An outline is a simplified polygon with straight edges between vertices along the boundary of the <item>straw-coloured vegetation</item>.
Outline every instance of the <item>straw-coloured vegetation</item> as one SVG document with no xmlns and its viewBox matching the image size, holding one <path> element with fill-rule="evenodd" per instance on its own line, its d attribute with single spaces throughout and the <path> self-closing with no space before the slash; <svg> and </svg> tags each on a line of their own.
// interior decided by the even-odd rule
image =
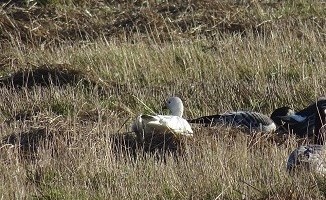
<svg viewBox="0 0 326 200">
<path fill-rule="evenodd" d="M 309 171 L 290 175 L 286 170 L 286 159 L 290 152 L 300 144 L 309 142 L 290 135 L 272 133 L 251 135 L 242 130 L 221 126 L 211 128 L 194 126 L 194 136 L 190 138 L 181 138 L 169 135 L 161 136 L 139 143 L 134 133 L 130 133 L 130 126 L 138 114 L 150 112 L 144 104 L 157 113 L 166 113 L 161 106 L 167 97 L 175 95 L 183 100 L 185 108 L 184 118 L 190 118 L 240 109 L 257 111 L 270 115 L 275 108 L 286 105 L 298 110 L 308 105 L 318 97 L 325 95 L 326 27 L 326 4 L 323 0 L 311 1 L 228 1 L 101 1 L 85 0 L 79 1 L 43 0 L 23 1 L 13 0 L 0 5 L 0 108 L 1 132 L 0 161 L 1 177 L 0 196 L 4 199 L 212 199 L 326 199 L 326 183 L 324 177 Z"/>
</svg>

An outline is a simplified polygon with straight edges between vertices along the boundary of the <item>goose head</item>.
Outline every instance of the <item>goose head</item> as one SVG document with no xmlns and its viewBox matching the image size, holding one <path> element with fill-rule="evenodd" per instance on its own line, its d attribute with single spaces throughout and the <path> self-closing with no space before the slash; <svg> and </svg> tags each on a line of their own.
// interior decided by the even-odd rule
<svg viewBox="0 0 326 200">
<path fill-rule="evenodd" d="M 178 97 L 171 97 L 167 99 L 166 103 L 166 107 L 170 110 L 171 114 L 171 115 L 176 116 L 182 117 L 183 113 L 183 108 L 184 110 L 182 100 Z"/>
<path fill-rule="evenodd" d="M 286 117 L 293 116 L 295 113 L 293 109 L 287 106 L 283 106 L 285 107 L 282 107 L 275 109 L 271 115 L 271 118 L 277 126 L 282 126 L 283 124 L 282 118 Z"/>
</svg>

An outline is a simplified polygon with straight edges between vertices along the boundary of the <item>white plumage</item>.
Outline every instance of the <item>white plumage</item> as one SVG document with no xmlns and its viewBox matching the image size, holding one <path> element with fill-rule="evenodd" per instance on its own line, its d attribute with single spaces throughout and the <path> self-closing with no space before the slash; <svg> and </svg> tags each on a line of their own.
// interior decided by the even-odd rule
<svg viewBox="0 0 326 200">
<path fill-rule="evenodd" d="M 193 132 L 188 122 L 182 117 L 183 113 L 183 104 L 180 98 L 176 97 L 170 97 L 166 103 L 167 108 L 169 109 L 172 115 L 150 115 L 144 114 L 138 116 L 132 126 L 132 130 L 137 133 L 138 136 L 142 136 L 140 137 L 144 139 L 144 135 L 148 134 L 157 133 L 171 133 L 179 135 L 192 136 Z"/>
</svg>

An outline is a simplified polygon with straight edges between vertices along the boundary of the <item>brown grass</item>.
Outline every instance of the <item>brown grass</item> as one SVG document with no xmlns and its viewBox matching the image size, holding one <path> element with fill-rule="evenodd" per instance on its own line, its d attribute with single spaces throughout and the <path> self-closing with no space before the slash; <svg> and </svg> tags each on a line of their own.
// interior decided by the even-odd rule
<svg viewBox="0 0 326 200">
<path fill-rule="evenodd" d="M 24 6 L 14 1 L 7 4 L 3 4 L 0 19 L 0 26 L 2 30 L 0 37 L 1 42 L 10 41 L 17 37 L 24 42 L 32 45 L 39 44 L 43 46 L 87 40 L 92 40 L 104 37 L 109 38 L 118 38 L 129 41 L 135 38 L 152 38 L 148 41 L 159 43 L 184 38 L 206 37 L 211 38 L 221 34 L 238 34 L 244 36 L 250 34 L 270 36 L 271 30 L 289 28 L 300 37 L 305 37 L 298 27 L 301 22 L 315 25 L 316 29 L 322 30 L 325 25 L 323 18 L 325 14 L 324 8 L 325 4 L 321 1 L 311 3 L 304 1 L 283 2 L 279 1 L 242 1 L 237 3 L 233 1 L 213 1 L 207 0 L 203 1 L 195 0 L 185 2 L 181 1 L 171 1 L 167 2 L 153 1 L 142 2 L 138 1 L 126 1 L 105 3 L 101 1 L 88 0 L 75 2 L 50 0 L 45 2 L 47 6 L 42 6 L 42 0 L 37 4 L 32 3 Z"/>
<path fill-rule="evenodd" d="M 0 49 L 1 85 L 0 94 L 1 146 L 0 167 L 2 174 L 0 192 L 3 199 L 212 199 L 325 199 L 325 178 L 311 172 L 305 172 L 290 176 L 286 170 L 286 159 L 290 152 L 300 144 L 310 142 L 299 140 L 292 136 L 278 134 L 246 134 L 243 130 L 220 126 L 212 128 L 194 127 L 194 138 L 186 140 L 170 137 L 172 153 L 163 151 L 166 146 L 159 137 L 156 146 L 147 141 L 140 145 L 135 142 L 135 135 L 129 132 L 132 121 L 139 113 L 149 113 L 139 100 L 158 113 L 165 113 L 160 106 L 168 96 L 177 95 L 184 100 L 186 118 L 240 109 L 249 110 L 270 114 L 275 108 L 287 105 L 299 110 L 325 93 L 325 56 L 326 49 L 325 26 L 326 10 L 324 1 L 240 1 L 236 3 L 232 1 L 171 1 L 167 2 L 153 1 L 116 1 L 110 2 L 86 0 L 80 1 L 40 0 L 28 4 L 17 1 L 2 5 L 0 9 Z"/>
</svg>

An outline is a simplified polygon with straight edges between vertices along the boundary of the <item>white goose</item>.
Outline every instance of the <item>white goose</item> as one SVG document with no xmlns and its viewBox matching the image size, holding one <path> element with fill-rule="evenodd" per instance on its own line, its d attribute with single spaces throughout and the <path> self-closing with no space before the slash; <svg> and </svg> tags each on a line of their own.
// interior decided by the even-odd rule
<svg viewBox="0 0 326 200">
<path fill-rule="evenodd" d="M 142 140 L 146 134 L 159 133 L 172 133 L 178 135 L 192 136 L 193 132 L 188 122 L 182 117 L 183 113 L 183 104 L 180 98 L 176 97 L 169 97 L 166 103 L 167 108 L 171 111 L 171 115 L 148 115 L 144 114 L 138 116 L 132 126 L 132 130 L 137 134 L 137 137 Z"/>
<path fill-rule="evenodd" d="M 320 173 L 325 174 L 326 172 L 326 147 L 324 143 L 326 131 L 326 127 L 324 126 L 326 119 L 326 106 L 321 104 L 315 106 L 317 107 L 314 118 L 315 119 L 314 144 L 310 145 L 304 145 L 299 147 L 292 152 L 288 158 L 287 165 L 287 170 L 291 172 L 295 170 L 299 165 L 309 170 L 313 170 Z"/>
</svg>

